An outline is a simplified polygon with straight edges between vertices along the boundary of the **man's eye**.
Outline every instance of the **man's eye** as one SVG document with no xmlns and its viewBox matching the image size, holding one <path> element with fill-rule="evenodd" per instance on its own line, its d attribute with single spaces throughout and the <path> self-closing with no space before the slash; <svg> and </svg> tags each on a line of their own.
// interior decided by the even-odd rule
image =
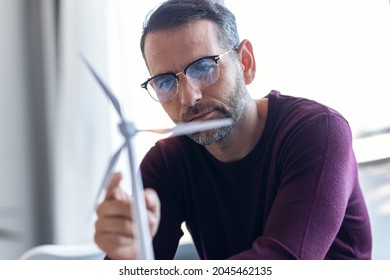
<svg viewBox="0 0 390 280">
<path fill-rule="evenodd" d="M 214 66 L 213 64 L 208 61 L 199 61 L 199 62 L 193 65 L 187 70 L 187 74 L 193 78 L 198 78 L 202 76 L 202 75 L 211 71 Z"/>
<path fill-rule="evenodd" d="M 169 79 L 166 78 L 162 79 L 157 79 L 153 81 L 153 86 L 155 89 L 156 90 L 166 90 L 170 89 L 174 86 L 176 81 L 173 79 Z"/>
</svg>

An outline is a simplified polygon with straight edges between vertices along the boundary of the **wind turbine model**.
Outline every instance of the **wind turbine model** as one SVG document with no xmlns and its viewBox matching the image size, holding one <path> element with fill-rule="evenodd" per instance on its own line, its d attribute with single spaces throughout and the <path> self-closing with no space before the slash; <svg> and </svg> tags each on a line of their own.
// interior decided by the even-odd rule
<svg viewBox="0 0 390 280">
<path fill-rule="evenodd" d="M 114 155 L 110 161 L 102 184 L 99 191 L 97 198 L 98 199 L 101 193 L 107 186 L 112 177 L 114 168 L 122 150 L 127 148 L 128 154 L 132 186 L 131 193 L 134 199 L 132 212 L 135 225 L 135 230 L 139 255 L 138 258 L 142 260 L 154 260 L 154 255 L 152 245 L 152 241 L 148 225 L 146 205 L 145 202 L 143 184 L 141 174 L 137 169 L 134 153 L 134 142 L 133 138 L 138 132 L 171 133 L 170 137 L 193 133 L 231 125 L 232 119 L 223 119 L 186 123 L 179 124 L 172 128 L 160 129 L 137 129 L 134 123 L 126 120 L 120 106 L 118 101 L 108 86 L 103 81 L 82 54 L 81 56 L 82 60 L 100 85 L 106 95 L 111 101 L 120 118 L 119 129 L 124 138 L 124 143 Z"/>
</svg>

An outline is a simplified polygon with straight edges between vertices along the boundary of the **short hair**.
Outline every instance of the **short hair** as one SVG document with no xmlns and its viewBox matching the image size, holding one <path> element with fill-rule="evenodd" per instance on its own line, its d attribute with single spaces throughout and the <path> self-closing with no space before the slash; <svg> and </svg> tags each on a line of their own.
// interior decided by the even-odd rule
<svg viewBox="0 0 390 280">
<path fill-rule="evenodd" d="M 154 32 L 175 29 L 195 21 L 203 19 L 211 20 L 217 24 L 218 28 L 218 40 L 221 47 L 227 50 L 232 49 L 237 49 L 239 45 L 240 41 L 237 29 L 236 20 L 232 12 L 217 0 L 167 0 L 148 14 L 144 22 L 142 35 L 140 45 L 142 53 L 145 59 L 144 51 L 146 34 Z"/>
</svg>

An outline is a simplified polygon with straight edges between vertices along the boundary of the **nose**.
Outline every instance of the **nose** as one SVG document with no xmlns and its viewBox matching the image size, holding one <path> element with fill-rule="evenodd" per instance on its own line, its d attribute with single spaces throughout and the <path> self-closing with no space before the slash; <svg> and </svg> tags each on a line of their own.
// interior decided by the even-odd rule
<svg viewBox="0 0 390 280">
<path fill-rule="evenodd" d="M 191 84 L 191 83 L 188 78 L 184 75 L 183 74 L 179 80 L 179 85 L 178 92 L 181 104 L 185 106 L 192 106 L 194 105 L 202 99 L 202 94 L 201 90 L 197 87 Z"/>
</svg>

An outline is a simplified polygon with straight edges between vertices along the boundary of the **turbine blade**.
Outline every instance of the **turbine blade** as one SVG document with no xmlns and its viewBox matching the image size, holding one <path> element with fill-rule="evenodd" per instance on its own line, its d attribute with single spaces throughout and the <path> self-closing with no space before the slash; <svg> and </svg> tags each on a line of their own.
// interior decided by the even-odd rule
<svg viewBox="0 0 390 280">
<path fill-rule="evenodd" d="M 172 128 L 166 128 L 144 129 L 137 129 L 136 132 L 149 132 L 153 133 L 162 134 L 172 133 L 170 137 L 178 136 L 212 129 L 231 125 L 233 123 L 232 119 L 226 118 L 228 119 L 221 119 L 201 121 L 195 122 L 181 123 Z"/>
<path fill-rule="evenodd" d="M 103 191 L 107 188 L 110 181 L 111 180 L 114 173 L 113 171 L 118 161 L 120 155 L 122 151 L 126 145 L 126 143 L 124 143 L 112 157 L 110 161 L 105 174 L 103 180 L 96 197 L 95 202 L 95 207 L 98 205 L 99 199 Z"/>
<path fill-rule="evenodd" d="M 194 133 L 222 127 L 228 126 L 234 123 L 232 119 L 216 119 L 214 120 L 203 121 L 195 122 L 183 123 L 179 124 L 172 129 L 172 133 L 171 137 L 176 136 Z"/>
<path fill-rule="evenodd" d="M 95 78 L 103 90 L 106 95 L 110 100 L 114 106 L 117 112 L 123 121 L 124 118 L 119 102 L 115 96 L 112 91 L 99 76 L 96 71 L 95 71 L 91 65 L 87 60 L 81 53 L 80 56 L 82 60 Z"/>
</svg>

